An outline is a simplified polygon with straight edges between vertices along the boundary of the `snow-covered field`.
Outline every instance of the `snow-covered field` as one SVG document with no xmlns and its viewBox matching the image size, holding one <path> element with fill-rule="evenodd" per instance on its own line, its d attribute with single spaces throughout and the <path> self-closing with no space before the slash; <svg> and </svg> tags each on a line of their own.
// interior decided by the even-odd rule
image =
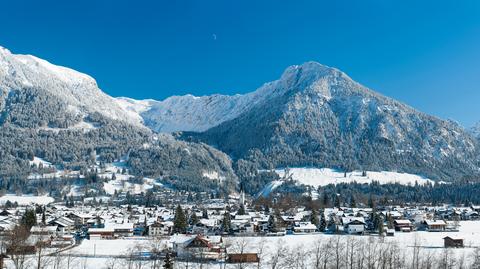
<svg viewBox="0 0 480 269">
<path fill-rule="evenodd" d="M 72 253 L 76 254 L 89 255 L 96 255 L 100 256 L 111 255 L 113 256 L 118 255 L 125 255 L 133 251 L 139 252 L 140 251 L 146 251 L 150 249 L 154 243 L 153 241 L 146 238 L 126 238 L 128 239 L 106 240 L 83 240 L 79 246 L 72 249 Z"/>
<path fill-rule="evenodd" d="M 435 182 L 433 180 L 417 175 L 412 174 L 384 171 L 378 172 L 370 171 L 366 171 L 366 176 L 362 176 L 362 171 L 344 172 L 338 170 L 327 168 L 289 168 L 287 169 L 276 169 L 275 172 L 282 178 L 279 180 L 270 182 L 260 191 L 259 196 L 267 196 L 278 187 L 282 185 L 284 181 L 290 179 L 301 184 L 317 188 L 320 186 L 325 186 L 330 184 L 351 183 L 355 182 L 360 184 L 371 183 L 375 181 L 381 184 L 397 183 L 404 185 L 413 185 L 417 184 L 422 185 Z"/>
<path fill-rule="evenodd" d="M 309 185 L 314 187 L 323 186 L 330 184 L 349 183 L 357 182 L 358 183 L 370 183 L 377 180 L 380 184 L 397 183 L 404 185 L 413 185 L 416 183 L 423 185 L 427 183 L 433 183 L 433 181 L 424 177 L 412 174 L 402 173 L 383 171 L 379 172 L 367 171 L 366 176 L 362 176 L 362 171 L 347 172 L 345 177 L 344 172 L 333 169 L 325 168 L 289 168 L 287 177 L 290 176 L 294 180 L 306 185 Z M 278 169 L 274 171 L 281 177 L 284 178 L 286 169 Z"/>
<path fill-rule="evenodd" d="M 374 242 L 380 246 L 397 244 L 400 250 L 410 254 L 418 246 L 420 256 L 441 255 L 446 250 L 443 246 L 443 238 L 447 236 L 464 239 L 465 248 L 451 249 L 451 255 L 458 259 L 462 257 L 468 262 L 476 247 L 480 247 L 480 221 L 461 221 L 459 232 L 427 232 L 395 233 L 394 237 L 365 236 L 333 235 L 322 234 L 288 235 L 280 237 L 228 237 L 223 239 L 230 253 L 234 253 L 237 247 L 241 245 L 243 253 L 258 252 L 262 245 L 262 268 L 272 268 L 268 264 L 281 246 L 288 253 L 305 253 L 304 257 L 298 257 L 306 260 L 313 259 L 314 255 L 310 253 L 318 243 L 340 238 L 344 242 Z M 75 264 L 71 268 L 99 269 L 106 268 L 124 268 L 125 259 L 117 257 L 129 253 L 147 251 L 154 246 L 163 246 L 167 245 L 166 241 L 155 242 L 147 238 L 128 238 L 113 240 L 84 240 L 80 245 L 63 254 L 75 254 Z M 203 268 L 220 268 L 220 264 L 210 263 L 212 264 L 203 264 Z M 177 262 L 175 268 L 185 268 L 185 264 L 181 264 Z M 190 263 L 188 268 L 201 268 L 195 264 Z M 257 264 L 242 267 L 245 268 L 256 268 Z M 226 268 L 238 268 L 237 265 L 227 265 Z M 148 268 L 148 261 L 144 261 L 144 267 Z"/>
<path fill-rule="evenodd" d="M 48 196 L 39 196 L 21 195 L 23 196 L 13 195 L 8 194 L 1 197 L 0 198 L 0 205 L 4 205 L 7 201 L 9 201 L 13 203 L 17 202 L 20 205 L 28 205 L 33 204 L 46 205 L 55 201 L 54 200 L 53 198 Z"/>
</svg>

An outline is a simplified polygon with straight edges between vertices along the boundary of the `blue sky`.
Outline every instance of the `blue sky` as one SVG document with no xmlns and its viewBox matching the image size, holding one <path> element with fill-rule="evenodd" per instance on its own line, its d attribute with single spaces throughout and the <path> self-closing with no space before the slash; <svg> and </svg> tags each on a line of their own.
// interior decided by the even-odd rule
<svg viewBox="0 0 480 269">
<path fill-rule="evenodd" d="M 3 2 L 0 12 L 0 44 L 14 52 L 33 54 L 57 64 L 67 66 L 92 75 L 103 90 L 114 96 L 162 99 L 169 96 L 190 93 L 197 95 L 217 93 L 233 94 L 252 91 L 265 82 L 278 78 L 287 66 L 312 60 L 341 69 L 354 79 L 377 91 L 400 100 L 425 112 L 444 118 L 454 119 L 467 126 L 480 119 L 480 1 L 395 1 L 391 0 L 311 1 L 251 1 L 247 0 L 191 1 L 121 1 L 89 1 L 17 0 Z"/>
</svg>

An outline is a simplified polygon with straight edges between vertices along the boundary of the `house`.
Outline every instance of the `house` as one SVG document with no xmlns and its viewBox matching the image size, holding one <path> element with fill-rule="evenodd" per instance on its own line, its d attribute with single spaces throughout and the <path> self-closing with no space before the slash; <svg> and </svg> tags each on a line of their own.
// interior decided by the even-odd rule
<svg viewBox="0 0 480 269">
<path fill-rule="evenodd" d="M 343 217 L 342 220 L 344 232 L 348 233 L 349 234 L 363 234 L 365 230 L 365 221 L 363 217 Z"/>
<path fill-rule="evenodd" d="M 94 218 L 94 216 L 90 214 L 77 213 L 73 212 L 67 215 L 67 218 L 72 219 L 74 222 L 75 226 L 80 227 L 87 224 L 88 220 L 90 220 Z"/>
<path fill-rule="evenodd" d="M 463 239 L 457 238 L 453 238 L 448 236 L 443 238 L 444 242 L 444 247 L 447 248 L 464 248 Z"/>
<path fill-rule="evenodd" d="M 398 219 L 394 220 L 394 224 L 393 222 L 396 231 L 407 232 L 411 232 L 413 229 L 413 225 L 410 220 Z"/>
<path fill-rule="evenodd" d="M 115 237 L 129 237 L 133 236 L 134 224 L 132 223 L 123 223 L 121 224 L 116 224 L 113 226 L 114 234 Z"/>
<path fill-rule="evenodd" d="M 228 254 L 227 261 L 229 263 L 259 263 L 260 260 L 258 254 L 256 253 L 238 253 L 234 254 Z"/>
<path fill-rule="evenodd" d="M 297 226 L 294 227 L 294 232 L 297 233 L 311 233 L 316 232 L 317 228 L 315 225 L 310 222 L 299 222 Z"/>
<path fill-rule="evenodd" d="M 37 235 L 52 236 L 56 236 L 57 234 L 58 227 L 56 226 L 32 226 L 30 230 L 30 233 L 33 235 Z"/>
<path fill-rule="evenodd" d="M 156 222 L 148 226 L 148 235 L 151 236 L 163 236 L 171 234 L 173 223 L 169 222 Z"/>
<path fill-rule="evenodd" d="M 89 228 L 88 231 L 88 233 L 90 237 L 90 239 L 113 239 L 114 237 L 114 229 L 112 228 Z"/>
<path fill-rule="evenodd" d="M 216 259 L 220 258 L 222 253 L 220 245 L 215 244 L 205 237 L 198 235 L 194 236 L 182 235 L 175 235 L 172 239 L 173 245 L 173 249 L 178 257 L 189 259 L 199 259 L 203 260 Z"/>
<path fill-rule="evenodd" d="M 444 231 L 447 225 L 447 223 L 443 220 L 426 220 L 425 223 L 427 231 L 432 232 L 437 232 Z"/>
<path fill-rule="evenodd" d="M 69 218 L 65 217 L 58 217 L 60 218 L 56 218 L 48 222 L 48 225 L 54 225 L 58 227 L 58 230 L 60 234 L 62 234 L 70 232 L 74 230 L 75 228 L 75 221 Z"/>
</svg>

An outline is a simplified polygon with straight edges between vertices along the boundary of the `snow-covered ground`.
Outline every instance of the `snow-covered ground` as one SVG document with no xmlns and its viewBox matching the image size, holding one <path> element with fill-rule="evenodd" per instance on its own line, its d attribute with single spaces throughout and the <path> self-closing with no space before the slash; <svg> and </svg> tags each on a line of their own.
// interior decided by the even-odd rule
<svg viewBox="0 0 480 269">
<path fill-rule="evenodd" d="M 28 162 L 30 163 L 28 164 L 32 165 L 36 165 L 38 168 L 41 164 L 44 167 L 51 167 L 52 165 L 51 163 L 41 158 L 35 156 L 33 160 Z"/>
<path fill-rule="evenodd" d="M 281 180 L 270 182 L 258 195 L 267 196 L 274 190 L 280 186 L 285 180 L 290 179 L 302 184 L 316 188 L 320 186 L 325 186 L 330 184 L 351 183 L 356 182 L 361 184 L 368 183 L 375 181 L 381 184 L 397 183 L 404 185 L 413 185 L 417 184 L 422 185 L 435 182 L 433 180 L 417 175 L 412 174 L 384 171 L 378 172 L 370 171 L 366 171 L 366 176 L 362 176 L 362 171 L 344 172 L 338 170 L 327 168 L 291 168 L 287 169 L 276 169 L 275 171 L 281 178 Z"/>
<path fill-rule="evenodd" d="M 338 238 L 342 240 L 351 242 L 376 242 L 380 246 L 390 244 L 397 244 L 400 250 L 411 254 L 414 248 L 418 247 L 420 255 L 441 255 L 444 251 L 443 238 L 447 236 L 464 239 L 465 248 L 451 249 L 452 256 L 459 258 L 464 257 L 468 262 L 476 246 L 480 248 L 480 221 L 461 221 L 459 232 L 416 232 L 404 233 L 398 232 L 392 237 L 380 237 L 375 235 L 369 236 L 329 235 L 320 233 L 300 235 L 288 235 L 280 237 L 230 237 L 224 238 L 224 242 L 233 254 L 237 246 L 241 246 L 244 253 L 257 252 L 262 245 L 262 268 L 271 268 L 268 263 L 281 246 L 291 253 L 307 253 L 302 259 L 313 259 L 315 255 L 311 255 L 307 252 L 312 250 L 318 242 L 325 242 Z M 115 262 L 117 268 L 123 268 L 121 264 L 125 262 L 119 256 L 129 253 L 147 251 L 155 245 L 160 246 L 170 245 L 165 241 L 159 241 L 155 242 L 148 238 L 127 238 L 114 240 L 85 240 L 78 246 L 72 249 L 70 253 L 86 257 L 76 257 L 76 263 L 81 264 L 78 268 L 93 269 L 111 268 L 111 263 Z M 217 264 L 204 264 L 202 268 L 222 268 Z M 184 264 L 177 263 L 175 268 L 185 268 Z M 188 268 L 200 268 L 191 262 Z M 253 264 L 242 268 L 256 268 L 257 264 Z M 226 268 L 238 268 L 237 265 L 227 265 Z"/>
<path fill-rule="evenodd" d="M 94 129 L 95 129 L 99 128 L 97 127 L 93 124 L 82 120 L 76 124 L 67 128 L 59 128 L 43 127 L 39 128 L 42 130 L 49 131 L 57 133 L 61 131 L 69 130 L 74 131 L 82 131 L 85 133 L 86 133 Z"/>
<path fill-rule="evenodd" d="M 55 201 L 54 200 L 53 198 L 48 196 L 37 196 L 21 195 L 23 196 L 13 195 L 8 194 L 1 197 L 0 198 L 0 205 L 4 205 L 7 201 L 9 201 L 13 203 L 17 202 L 20 205 L 28 205 L 33 204 L 46 205 Z"/>
<path fill-rule="evenodd" d="M 146 238 L 126 238 L 128 239 L 106 240 L 83 240 L 79 246 L 72 249 L 72 253 L 86 255 L 97 255 L 101 256 L 110 255 L 124 255 L 134 251 L 136 252 L 147 251 L 152 248 L 155 243 L 154 241 Z"/>
<path fill-rule="evenodd" d="M 398 183 L 404 185 L 413 185 L 416 183 L 423 185 L 429 183 L 433 183 L 435 182 L 424 177 L 412 174 L 402 173 L 383 171 L 379 172 L 367 171 L 366 176 L 362 176 L 362 171 L 347 172 L 345 176 L 344 172 L 333 169 L 325 168 L 289 168 L 287 177 L 291 176 L 292 179 L 300 183 L 314 187 L 325 186 L 330 184 L 349 183 L 357 182 L 358 183 L 369 183 L 376 181 L 381 184 Z M 284 169 L 278 169 L 274 171 L 281 177 L 284 179 L 286 170 Z"/>
</svg>

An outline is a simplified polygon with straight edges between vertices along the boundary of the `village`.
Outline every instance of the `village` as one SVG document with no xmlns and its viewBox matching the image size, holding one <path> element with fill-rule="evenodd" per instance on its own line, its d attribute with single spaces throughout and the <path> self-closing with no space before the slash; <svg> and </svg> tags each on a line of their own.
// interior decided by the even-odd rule
<svg viewBox="0 0 480 269">
<path fill-rule="evenodd" d="M 91 258 L 129 259 L 133 261 L 146 261 L 171 259 L 181 263 L 260 264 L 265 258 L 257 247 L 239 246 L 239 240 L 246 238 L 288 238 L 288 240 L 308 235 L 316 236 L 332 235 L 365 238 L 393 238 L 400 237 L 404 234 L 427 233 L 439 240 L 443 240 L 443 248 L 466 248 L 466 238 L 457 235 L 464 223 L 479 224 L 480 206 L 458 207 L 446 205 L 438 206 L 417 206 L 333 207 L 314 210 L 303 207 L 294 207 L 286 211 L 270 208 L 251 207 L 243 192 L 239 195 L 232 195 L 227 199 L 205 199 L 201 202 L 189 203 L 185 201 L 177 204 L 173 203 L 169 206 L 106 205 L 50 203 L 45 205 L 21 205 L 6 203 L 0 213 L 0 228 L 2 235 L 3 264 L 18 262 L 20 258 L 37 257 L 41 251 L 45 257 L 60 256 Z M 29 228 L 23 233 L 18 231 L 20 226 Z M 9 234 L 15 234 L 16 240 L 9 238 Z M 119 248 L 112 251 L 109 245 Z"/>
</svg>

